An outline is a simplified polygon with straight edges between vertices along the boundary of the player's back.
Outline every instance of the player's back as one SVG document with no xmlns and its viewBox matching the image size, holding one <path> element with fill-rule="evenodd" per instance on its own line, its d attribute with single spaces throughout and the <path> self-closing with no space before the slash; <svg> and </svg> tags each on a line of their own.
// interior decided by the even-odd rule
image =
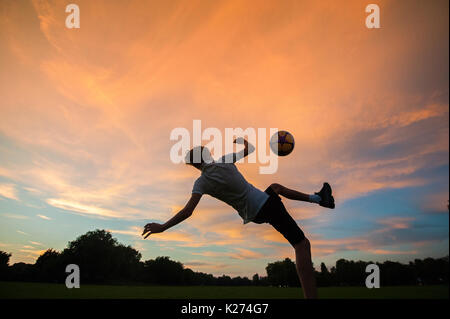
<svg viewBox="0 0 450 319">
<path fill-rule="evenodd" d="M 244 223 L 251 221 L 256 215 L 268 197 L 268 195 L 247 182 L 243 176 L 238 170 L 234 163 L 213 162 L 213 163 L 203 165 L 201 175 L 194 184 L 193 193 L 207 194 L 216 198 L 228 204 L 238 211 L 239 215 L 243 218 Z"/>
</svg>

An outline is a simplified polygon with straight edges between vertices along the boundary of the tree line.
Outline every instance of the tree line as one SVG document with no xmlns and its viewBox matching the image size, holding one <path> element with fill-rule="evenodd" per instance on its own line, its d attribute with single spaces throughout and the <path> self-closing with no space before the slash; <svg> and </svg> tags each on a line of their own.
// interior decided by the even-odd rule
<svg viewBox="0 0 450 319">
<path fill-rule="evenodd" d="M 49 249 L 39 256 L 34 264 L 28 264 L 21 262 L 9 265 L 10 254 L 0 250 L 0 280 L 9 281 L 48 282 L 63 283 L 66 277 L 65 268 L 68 264 L 77 264 L 80 268 L 81 283 L 134 284 L 173 285 L 207 285 L 240 286 L 258 285 L 265 286 L 300 286 L 294 262 L 288 258 L 268 264 L 266 268 L 266 277 L 255 273 L 251 279 L 247 277 L 214 276 L 210 274 L 194 271 L 186 267 L 181 263 L 164 256 L 149 260 L 141 261 L 142 256 L 136 249 L 119 243 L 110 233 L 104 230 L 94 230 L 87 233 L 68 243 L 67 247 L 60 252 Z M 389 261 L 381 263 L 376 263 L 380 269 L 381 286 L 404 285 L 425 285 L 448 284 L 449 260 L 448 256 L 440 259 L 427 258 L 422 260 L 417 259 L 407 264 Z M 341 259 L 329 271 L 323 262 L 319 271 L 315 270 L 318 286 L 364 286 L 367 275 L 365 271 L 367 265 L 373 262 L 352 261 Z"/>
</svg>

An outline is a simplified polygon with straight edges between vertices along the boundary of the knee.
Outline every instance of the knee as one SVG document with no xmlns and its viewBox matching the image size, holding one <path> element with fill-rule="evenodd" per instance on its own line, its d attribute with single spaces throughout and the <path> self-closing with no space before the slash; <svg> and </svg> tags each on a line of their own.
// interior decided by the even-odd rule
<svg viewBox="0 0 450 319">
<path fill-rule="evenodd" d="M 310 242 L 305 236 L 304 240 L 303 240 L 295 245 L 294 248 L 297 251 L 305 251 L 310 252 L 311 246 Z"/>
<path fill-rule="evenodd" d="M 276 194 L 280 194 L 281 191 L 283 186 L 277 183 L 272 183 L 270 186 L 270 187 Z"/>
</svg>

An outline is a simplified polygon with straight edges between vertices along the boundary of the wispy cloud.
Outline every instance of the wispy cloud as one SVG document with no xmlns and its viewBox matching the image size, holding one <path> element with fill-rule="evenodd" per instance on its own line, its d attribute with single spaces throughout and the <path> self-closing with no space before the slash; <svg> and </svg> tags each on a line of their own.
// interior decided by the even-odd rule
<svg viewBox="0 0 450 319">
<path fill-rule="evenodd" d="M 39 214 L 36 215 L 36 216 L 42 219 L 47 220 L 51 220 L 51 218 L 47 216 Z"/>
<path fill-rule="evenodd" d="M 43 254 L 46 250 L 42 250 L 28 249 L 20 249 L 19 251 L 21 252 L 30 254 L 35 256 L 39 256 Z"/>
<path fill-rule="evenodd" d="M 320 1 L 299 5 L 293 1 L 263 2 L 256 7 L 250 2 L 177 1 L 176 5 L 165 2 L 134 2 L 124 10 L 122 2 L 78 0 L 83 10 L 84 27 L 78 33 L 63 27 L 66 15 L 63 2 L 14 1 L 0 12 L 1 29 L 2 71 L 7 77 L 0 78 L 2 105 L 0 121 L 0 199 L 2 204 L 24 205 L 24 212 L 2 209 L 5 224 L 28 230 L 32 219 L 25 216 L 52 217 L 52 228 L 71 219 L 90 218 L 89 223 L 103 229 L 107 223 L 113 234 L 124 235 L 127 242 L 149 248 L 141 236 L 142 226 L 128 227 L 129 223 L 147 219 L 164 223 L 186 203 L 198 172 L 188 166 L 172 164 L 169 159 L 171 129 L 178 127 L 192 128 L 192 119 L 201 119 L 203 127 L 266 127 L 277 127 L 289 130 L 296 138 L 294 153 L 280 159 L 277 175 L 261 176 L 253 164 L 239 164 L 239 169 L 252 184 L 262 189 L 275 182 L 309 193 L 317 192 L 325 180 L 332 184 L 339 218 L 330 218 L 322 207 L 284 200 L 286 207 L 311 240 L 315 257 L 327 256 L 344 252 L 369 253 L 379 256 L 381 252 L 421 252 L 419 244 L 428 241 L 432 247 L 446 231 L 436 234 L 433 227 L 442 214 L 429 214 L 421 220 L 421 212 L 445 212 L 448 198 L 448 16 L 442 8 L 444 2 L 389 2 L 390 16 L 388 27 L 372 32 L 364 28 L 361 18 L 363 11 L 360 1 Z M 273 256 L 292 256 L 292 249 L 284 237 L 268 225 L 245 225 L 232 208 L 204 196 L 192 217 L 175 229 L 151 236 L 146 240 L 179 256 L 188 251 L 209 251 L 195 256 L 224 258 L 227 262 L 258 263 L 262 254 Z M 371 219 L 361 208 L 361 218 L 350 220 L 338 237 L 334 231 L 345 214 L 340 208 L 353 200 L 365 201 L 387 190 L 407 194 L 395 198 L 390 195 L 370 208 Z M 418 188 L 425 195 L 417 204 L 406 203 Z M 195 259 L 201 269 L 212 269 L 213 263 Z M 119 18 L 128 28 L 111 28 L 111 22 Z M 56 231 L 44 242 L 61 241 Z M 78 236 L 81 222 L 73 224 L 73 237 Z M 399 202 L 404 204 L 404 216 L 397 215 Z M 21 251 L 21 257 L 31 259 L 34 254 Z M 359 227 L 363 222 L 367 232 L 362 235 Z M 89 21 L 95 21 L 96 28 L 89 27 Z M 326 24 L 319 17 L 329 17 Z"/>
<path fill-rule="evenodd" d="M 63 199 L 50 198 L 47 201 L 48 204 L 53 206 L 59 208 L 70 211 L 88 215 L 95 217 L 118 218 L 124 217 L 124 216 L 114 211 L 107 209 L 103 208 L 71 201 Z"/>
<path fill-rule="evenodd" d="M 16 188 L 16 186 L 12 184 L 0 184 L 0 196 L 4 197 L 5 198 L 12 199 L 18 201 L 19 199 Z"/>
<path fill-rule="evenodd" d="M 238 259 L 258 259 L 263 257 L 265 256 L 261 253 L 246 249 L 240 248 L 238 248 L 236 253 L 231 253 L 230 256 L 231 258 Z"/>
<path fill-rule="evenodd" d="M 39 242 L 34 241 L 30 241 L 28 242 L 36 246 L 43 246 L 45 245 Z"/>
<path fill-rule="evenodd" d="M 13 214 L 5 213 L 1 215 L 8 218 L 17 219 L 27 219 L 30 217 L 23 215 L 17 214 Z"/>
<path fill-rule="evenodd" d="M 189 243 L 195 241 L 195 237 L 191 234 L 185 231 L 173 230 L 162 233 L 151 234 L 147 239 L 149 241 L 175 242 L 185 243 Z M 114 230 L 110 229 L 109 231 L 114 234 L 118 234 L 127 235 L 143 239 L 142 235 L 143 227 L 133 226 L 125 230 Z"/>
<path fill-rule="evenodd" d="M 387 217 L 389 218 L 380 219 L 378 222 L 383 225 L 385 225 L 390 229 L 406 229 L 410 228 L 411 224 L 411 222 L 415 220 L 415 218 L 413 217 Z M 385 228 L 381 229 L 384 230 L 384 229 Z"/>
<path fill-rule="evenodd" d="M 239 260 L 248 259 L 259 259 L 265 257 L 265 255 L 259 252 L 257 252 L 252 250 L 241 248 L 234 248 L 231 252 L 227 252 L 207 251 L 200 252 L 198 253 L 194 252 L 193 255 L 197 255 L 205 257 L 211 257 L 215 258 L 220 257 L 228 257 L 234 259 L 241 259 Z"/>
</svg>

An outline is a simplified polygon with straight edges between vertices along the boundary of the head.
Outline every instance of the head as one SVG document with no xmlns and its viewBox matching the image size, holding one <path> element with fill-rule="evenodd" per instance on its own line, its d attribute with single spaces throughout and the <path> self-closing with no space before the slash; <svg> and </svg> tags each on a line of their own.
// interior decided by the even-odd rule
<svg viewBox="0 0 450 319">
<path fill-rule="evenodd" d="M 201 170 L 204 164 L 207 164 L 212 162 L 213 160 L 211 155 L 209 149 L 203 146 L 196 146 L 186 153 L 185 159 L 185 163 L 193 166 L 196 168 Z"/>
</svg>

